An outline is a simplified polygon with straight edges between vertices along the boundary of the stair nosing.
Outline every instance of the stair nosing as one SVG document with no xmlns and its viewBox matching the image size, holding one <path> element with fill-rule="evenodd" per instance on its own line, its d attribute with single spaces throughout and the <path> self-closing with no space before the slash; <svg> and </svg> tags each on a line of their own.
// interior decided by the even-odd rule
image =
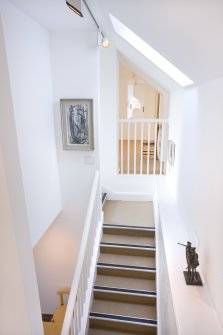
<svg viewBox="0 0 223 335">
<path fill-rule="evenodd" d="M 156 292 L 154 291 L 139 290 L 123 288 L 113 287 L 106 286 L 94 285 L 94 291 L 101 292 L 110 292 L 119 293 L 135 295 L 147 297 L 152 297 L 156 298 Z"/>
<path fill-rule="evenodd" d="M 108 313 L 90 312 L 89 317 L 91 318 L 107 320 L 116 322 L 118 321 L 126 323 L 137 324 L 151 326 L 157 327 L 157 320 L 151 319 L 142 318 L 129 316 L 119 315 L 112 314 Z"/>
<path fill-rule="evenodd" d="M 156 247 L 154 246 L 137 245 L 129 244 L 118 243 L 106 242 L 101 242 L 100 245 L 101 246 L 116 247 L 125 248 L 129 248 L 139 250 L 147 250 L 156 251 Z"/>
<path fill-rule="evenodd" d="M 139 230 L 154 231 L 155 233 L 155 227 L 138 226 L 121 225 L 111 224 L 105 224 L 104 222 L 103 227 L 104 228 L 110 227 L 113 228 L 126 229 L 135 230 Z"/>
<path fill-rule="evenodd" d="M 156 268 L 152 267 L 140 266 L 135 266 L 122 264 L 106 263 L 102 262 L 98 262 L 97 264 L 97 268 L 98 267 L 115 268 L 131 270 L 141 271 L 152 272 L 156 272 Z"/>
</svg>

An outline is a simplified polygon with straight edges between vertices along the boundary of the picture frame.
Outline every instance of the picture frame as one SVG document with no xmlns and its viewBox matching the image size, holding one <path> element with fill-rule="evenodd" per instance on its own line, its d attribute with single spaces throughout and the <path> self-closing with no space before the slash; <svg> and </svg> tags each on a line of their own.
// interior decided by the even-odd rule
<svg viewBox="0 0 223 335">
<path fill-rule="evenodd" d="M 175 158 L 175 144 L 172 140 L 168 140 L 168 161 L 171 166 L 174 166 Z"/>
<path fill-rule="evenodd" d="M 93 99 L 61 99 L 60 102 L 61 114 L 62 130 L 63 146 L 64 150 L 94 150 L 93 122 Z"/>
</svg>

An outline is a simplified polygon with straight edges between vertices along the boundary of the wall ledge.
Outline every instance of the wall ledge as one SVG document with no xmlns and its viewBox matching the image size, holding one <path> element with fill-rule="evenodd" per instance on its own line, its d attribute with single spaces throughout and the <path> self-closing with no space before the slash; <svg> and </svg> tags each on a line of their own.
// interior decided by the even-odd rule
<svg viewBox="0 0 223 335">
<path fill-rule="evenodd" d="M 166 260 L 173 306 L 176 322 L 177 331 L 178 335 L 198 334 L 207 335 L 219 335 L 223 334 L 223 330 L 214 305 L 211 299 L 209 291 L 206 283 L 202 286 L 187 286 L 183 274 L 186 267 L 185 248 L 184 248 L 176 244 L 180 242 L 184 243 L 188 240 L 188 236 L 174 201 L 171 197 L 169 191 L 158 182 L 154 198 L 158 206 L 158 212 L 160 220 L 160 229 L 162 230 Z M 198 270 L 202 276 L 202 271 L 199 266 Z"/>
</svg>

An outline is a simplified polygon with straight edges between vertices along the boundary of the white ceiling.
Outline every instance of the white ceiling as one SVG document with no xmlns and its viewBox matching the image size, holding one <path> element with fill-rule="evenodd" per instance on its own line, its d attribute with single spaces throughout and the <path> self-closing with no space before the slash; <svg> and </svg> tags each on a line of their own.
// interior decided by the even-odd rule
<svg viewBox="0 0 223 335">
<path fill-rule="evenodd" d="M 81 29 L 85 30 L 90 29 L 95 29 L 95 25 L 90 16 L 85 6 L 83 4 L 83 12 L 84 18 L 80 17 L 71 11 L 67 6 L 64 0 L 8 0 L 12 3 L 26 14 L 32 18 L 46 28 L 51 31 L 74 30 Z"/>
<path fill-rule="evenodd" d="M 152 64 L 147 63 L 130 47 L 114 34 L 108 14 L 110 13 L 127 26 L 176 66 L 196 83 L 205 82 L 223 76 L 223 0 L 106 0 L 86 0 L 102 29 L 115 44 L 122 54 L 138 67 L 143 67 L 148 76 L 151 74 L 151 78 L 155 80 L 156 74 L 156 70 Z M 9 0 L 14 4 L 46 28 L 53 31 L 57 30 L 96 29 L 96 28 L 83 4 L 84 18 L 81 18 L 71 12 L 65 4 L 65 0 Z M 158 81 L 163 80 L 160 71 L 157 71 Z M 176 87 L 171 80 L 170 83 L 172 88 Z M 163 83 L 163 85 L 168 87 L 168 83 Z"/>
</svg>

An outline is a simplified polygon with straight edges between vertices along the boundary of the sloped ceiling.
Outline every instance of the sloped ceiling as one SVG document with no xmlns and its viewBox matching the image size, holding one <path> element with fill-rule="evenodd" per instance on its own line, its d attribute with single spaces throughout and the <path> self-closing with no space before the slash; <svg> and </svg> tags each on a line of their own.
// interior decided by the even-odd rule
<svg viewBox="0 0 223 335">
<path fill-rule="evenodd" d="M 116 46 L 124 58 L 131 63 L 138 67 L 140 71 L 144 70 L 147 76 L 156 81 L 169 90 L 173 90 L 179 88 L 176 84 L 148 61 L 113 32 L 109 16 L 110 13 L 132 30 L 146 42 L 189 77 L 197 84 L 223 76 L 223 0 L 217 0 L 99 0 L 86 0 L 102 29 Z M 67 9 L 64 0 L 9 0 L 48 29 L 55 30 L 96 29 L 83 4 L 85 18 L 79 18 Z"/>
</svg>

